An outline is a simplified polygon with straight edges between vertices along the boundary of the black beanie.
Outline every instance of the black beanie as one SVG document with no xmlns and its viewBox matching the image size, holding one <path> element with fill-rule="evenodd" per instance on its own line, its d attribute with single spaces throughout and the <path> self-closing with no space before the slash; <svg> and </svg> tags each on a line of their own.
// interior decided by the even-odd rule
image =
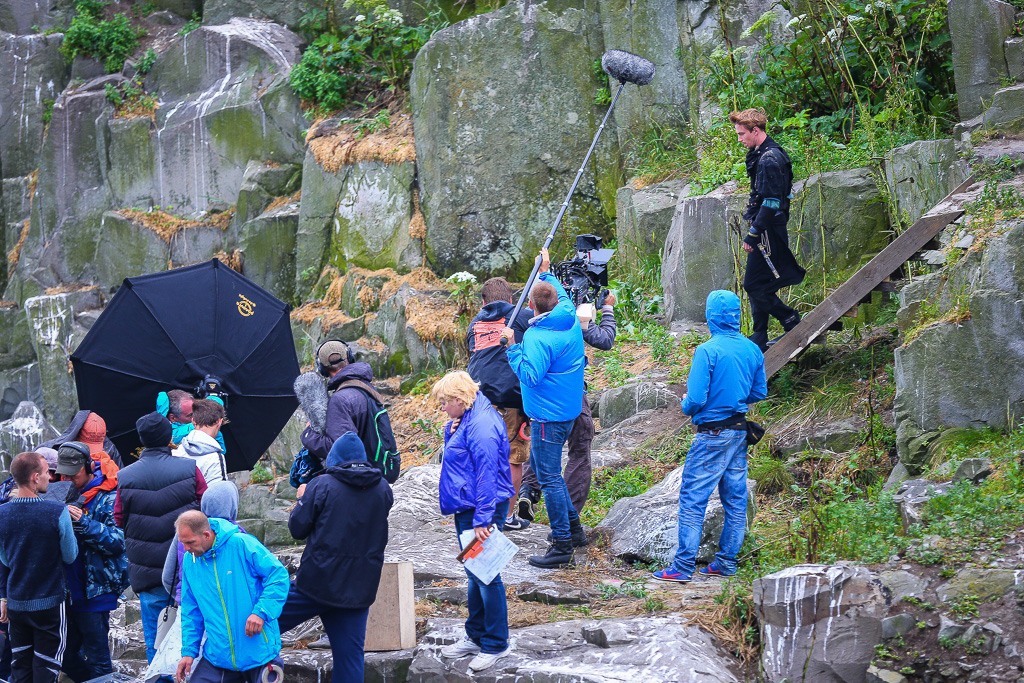
<svg viewBox="0 0 1024 683">
<path fill-rule="evenodd" d="M 170 422 L 158 412 L 152 412 L 138 419 L 136 427 L 141 443 L 145 447 L 164 447 L 170 444 L 172 437 L 172 427 Z"/>
</svg>

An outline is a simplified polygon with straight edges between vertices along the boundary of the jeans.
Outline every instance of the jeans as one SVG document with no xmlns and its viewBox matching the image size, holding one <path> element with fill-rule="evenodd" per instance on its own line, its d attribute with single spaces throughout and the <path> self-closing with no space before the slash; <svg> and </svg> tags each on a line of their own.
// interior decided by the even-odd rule
<svg viewBox="0 0 1024 683">
<path fill-rule="evenodd" d="M 3 642 L 0 646 L 0 650 L 2 650 L 2 654 L 0 654 L 0 679 L 6 681 L 10 681 L 12 655 L 9 634 L 9 628 L 8 624 L 0 624 L 0 632 L 3 634 L 2 638 Z"/>
<path fill-rule="evenodd" d="M 724 526 L 715 560 L 719 567 L 728 573 L 736 571 L 736 557 L 742 545 L 745 533 L 747 504 L 747 454 L 746 431 L 734 430 L 723 430 L 717 435 L 710 433 L 697 433 L 686 457 L 679 497 L 678 520 L 678 548 L 672 566 L 673 571 L 687 575 L 693 574 L 708 501 L 714 489 L 718 487 L 725 516 Z"/>
<path fill-rule="evenodd" d="M 578 521 L 578 514 L 572 505 L 565 481 L 561 473 L 561 461 L 562 449 L 574 424 L 574 420 L 554 422 L 531 421 L 531 449 L 530 466 L 539 481 L 543 493 L 554 542 L 570 542 L 570 521 Z"/>
<path fill-rule="evenodd" d="M 466 570 L 468 578 L 468 595 L 467 606 L 469 614 L 465 627 L 467 637 L 479 646 L 484 653 L 496 654 L 507 649 L 509 635 L 506 592 L 500 574 L 493 579 L 490 584 L 484 584 L 470 572 Z M 455 513 L 455 523 L 457 534 L 473 528 L 474 508 Z M 492 522 L 498 530 L 502 529 L 508 510 L 508 499 L 497 503 Z"/>
<path fill-rule="evenodd" d="M 151 663 L 156 652 L 155 641 L 159 616 L 161 611 L 169 605 L 170 595 L 162 586 L 139 593 L 141 609 L 141 618 L 143 626 L 147 657 L 147 662 Z"/>
<path fill-rule="evenodd" d="M 325 605 L 297 590 L 294 585 L 290 589 L 285 606 L 278 622 L 281 634 L 314 617 L 320 617 L 331 646 L 333 663 L 331 683 L 361 683 L 364 679 L 364 649 L 366 629 L 369 608 L 353 609 L 337 608 Z"/>
<path fill-rule="evenodd" d="M 592 481 L 591 443 L 595 435 L 595 430 L 590 405 L 586 394 L 584 394 L 581 413 L 575 420 L 568 439 L 568 449 L 567 460 L 563 476 L 573 507 L 577 513 L 581 512 L 588 497 Z M 524 469 L 523 480 L 531 489 L 539 490 L 540 486 L 537 477 L 528 464 Z"/>
<path fill-rule="evenodd" d="M 68 636 L 63 668 L 64 673 L 73 681 L 80 683 L 112 673 L 113 669 L 110 655 L 108 635 L 109 625 L 109 611 L 83 612 L 68 611 Z"/>
</svg>

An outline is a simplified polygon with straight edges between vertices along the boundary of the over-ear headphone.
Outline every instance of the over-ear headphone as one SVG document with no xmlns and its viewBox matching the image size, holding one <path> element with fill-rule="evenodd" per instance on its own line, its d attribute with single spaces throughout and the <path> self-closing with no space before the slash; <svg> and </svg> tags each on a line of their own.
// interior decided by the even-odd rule
<svg viewBox="0 0 1024 683">
<path fill-rule="evenodd" d="M 343 340 L 337 339 L 328 339 L 319 345 L 315 354 L 317 366 L 317 370 L 323 377 L 329 377 L 333 368 L 333 364 L 326 364 L 322 362 L 321 356 L 321 352 L 327 344 L 333 343 L 342 345 L 345 349 L 345 354 L 347 363 L 352 363 L 356 362 L 355 356 L 349 344 Z"/>
</svg>

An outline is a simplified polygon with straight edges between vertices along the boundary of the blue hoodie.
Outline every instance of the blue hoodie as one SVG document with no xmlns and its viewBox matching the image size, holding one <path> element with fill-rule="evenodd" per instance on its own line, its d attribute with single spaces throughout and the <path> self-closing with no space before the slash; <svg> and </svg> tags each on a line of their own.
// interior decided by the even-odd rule
<svg viewBox="0 0 1024 683">
<path fill-rule="evenodd" d="M 524 334 L 522 343 L 509 346 L 506 352 L 510 366 L 521 382 L 524 411 L 530 418 L 542 422 L 571 421 L 580 415 L 584 390 L 584 370 L 586 362 L 582 332 L 575 308 L 562 286 L 550 272 L 540 274 L 540 279 L 554 285 L 558 294 L 558 302 L 554 309 L 546 314 L 539 315 L 530 320 L 530 327 Z"/>
<path fill-rule="evenodd" d="M 281 644 L 278 620 L 289 592 L 289 578 L 287 570 L 255 537 L 240 532 L 236 525 L 223 519 L 209 518 L 210 525 L 216 536 L 213 547 L 200 557 L 187 554 L 183 564 L 181 603 L 182 657 L 198 657 L 203 632 L 207 634 L 202 656 L 216 667 L 234 671 L 245 671 L 264 665 L 279 655 Z M 252 613 L 264 619 L 263 632 L 251 637 L 245 635 L 246 621 Z"/>
<path fill-rule="evenodd" d="M 741 302 L 736 294 L 723 290 L 714 290 L 707 296 L 706 317 L 712 336 L 710 340 L 698 346 L 694 354 L 687 384 L 687 394 L 681 402 L 683 413 L 692 416 L 694 424 L 723 420 L 737 413 L 747 413 L 748 405 L 766 398 L 766 380 L 763 354 L 756 345 L 740 333 Z"/>
</svg>

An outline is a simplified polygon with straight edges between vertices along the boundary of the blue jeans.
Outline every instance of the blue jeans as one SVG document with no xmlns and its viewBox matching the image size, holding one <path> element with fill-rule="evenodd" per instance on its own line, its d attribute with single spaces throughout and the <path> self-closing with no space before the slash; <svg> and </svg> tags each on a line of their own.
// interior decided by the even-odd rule
<svg viewBox="0 0 1024 683">
<path fill-rule="evenodd" d="M 93 612 L 78 612 L 68 610 L 67 639 L 67 647 L 62 668 L 65 674 L 76 683 L 82 683 L 112 673 L 113 669 L 110 654 L 108 637 L 109 623 L 109 611 Z"/>
<path fill-rule="evenodd" d="M 679 498 L 678 519 L 678 549 L 671 567 L 673 571 L 692 576 L 708 501 L 717 486 L 725 514 L 725 523 L 720 539 L 720 547 L 715 559 L 719 567 L 730 573 L 736 571 L 736 558 L 744 539 L 746 523 L 747 495 L 747 454 L 746 431 L 723 430 L 717 435 L 710 433 L 697 433 L 686 457 Z"/>
<path fill-rule="evenodd" d="M 542 490 L 554 541 L 570 542 L 570 521 L 578 520 L 578 514 L 572 504 L 561 470 L 562 449 L 573 427 L 574 420 L 555 422 L 542 422 L 531 419 L 531 444 L 530 467 L 536 475 Z"/>
<path fill-rule="evenodd" d="M 467 637 L 479 646 L 484 653 L 498 653 L 507 649 L 509 633 L 507 614 L 507 601 L 505 589 L 499 573 L 487 586 L 467 570 L 468 582 L 468 595 L 467 606 L 469 614 L 465 627 Z M 474 508 L 455 513 L 455 523 L 457 534 L 473 528 Z M 502 529 L 508 512 L 508 499 L 497 503 L 492 522 L 498 530 Z"/>
<path fill-rule="evenodd" d="M 161 586 L 139 593 L 142 620 L 147 656 L 147 662 L 151 663 L 156 652 L 155 641 L 158 621 L 161 610 L 169 604 L 170 594 Z"/>
<path fill-rule="evenodd" d="M 361 683 L 364 679 L 364 649 L 366 629 L 369 608 L 353 609 L 338 608 L 323 604 L 299 591 L 292 585 L 278 623 L 281 634 L 310 619 L 319 616 L 329 640 L 332 653 L 332 683 Z"/>
</svg>

